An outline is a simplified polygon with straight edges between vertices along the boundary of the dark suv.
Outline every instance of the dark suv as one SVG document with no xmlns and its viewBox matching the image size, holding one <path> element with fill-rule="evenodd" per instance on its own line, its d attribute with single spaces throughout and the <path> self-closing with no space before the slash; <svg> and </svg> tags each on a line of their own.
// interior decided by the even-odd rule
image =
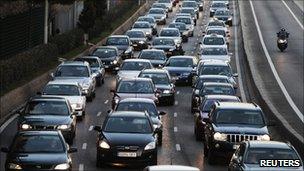
<svg viewBox="0 0 304 171">
<path fill-rule="evenodd" d="M 206 125 L 204 129 L 205 136 L 204 151 L 204 155 L 207 157 L 209 164 L 215 164 L 217 156 L 230 157 L 232 154 L 242 141 L 247 140 L 260 140 L 269 141 L 270 139 L 265 117 L 261 108 L 257 105 L 253 103 L 229 102 L 216 102 L 208 115 L 208 118 L 205 118 Z"/>
</svg>

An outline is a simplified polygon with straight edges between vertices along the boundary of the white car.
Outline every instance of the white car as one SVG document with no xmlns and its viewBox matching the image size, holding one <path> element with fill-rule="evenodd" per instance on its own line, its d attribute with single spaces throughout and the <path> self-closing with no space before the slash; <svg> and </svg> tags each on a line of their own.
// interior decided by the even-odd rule
<svg viewBox="0 0 304 171">
<path fill-rule="evenodd" d="M 181 22 L 186 24 L 187 30 L 189 30 L 191 38 L 192 36 L 193 38 L 194 32 L 194 22 L 190 15 L 188 16 L 180 16 L 175 19 L 174 22 Z"/>
<path fill-rule="evenodd" d="M 138 77 L 139 73 L 144 69 L 149 69 L 153 68 L 153 67 L 150 61 L 145 59 L 127 59 L 125 60 L 124 60 L 117 74 L 117 82 L 122 79 L 125 78 L 134 78 Z"/>
<path fill-rule="evenodd" d="M 231 56 L 232 54 L 228 52 L 227 48 L 219 47 L 205 47 L 207 48 L 203 48 L 200 54 L 201 55 L 200 59 L 203 60 L 220 60 L 228 62 L 232 61 L 231 60 Z"/>
<path fill-rule="evenodd" d="M 143 31 L 149 40 L 152 40 L 153 35 L 152 32 L 153 31 L 150 23 L 145 21 L 138 21 L 134 23 L 132 27 L 132 30 L 138 30 Z"/>
<path fill-rule="evenodd" d="M 173 38 L 175 43 L 177 46 L 181 46 L 182 40 L 182 39 L 179 29 L 175 28 L 164 28 L 162 29 L 161 30 L 159 36 L 159 37 L 164 38 Z"/>
<path fill-rule="evenodd" d="M 228 35 L 229 31 L 226 25 L 225 26 L 225 22 L 217 19 L 211 19 L 206 26 L 205 31 L 205 33 L 208 29 L 213 28 L 223 28 L 226 32 Z"/>
<path fill-rule="evenodd" d="M 172 0 L 159 0 L 156 2 L 165 4 L 169 12 L 172 12 L 173 10 L 173 5 Z"/>
<path fill-rule="evenodd" d="M 227 30 L 226 27 L 211 27 L 209 28 L 205 31 L 203 31 L 203 36 L 205 35 L 209 35 L 213 34 L 222 35 L 225 39 L 227 44 L 229 44 L 230 40 L 229 37 L 230 39 L 230 34 L 225 31 Z"/>
<path fill-rule="evenodd" d="M 42 96 L 47 97 L 63 97 L 67 99 L 71 105 L 72 109 L 78 114 L 76 116 L 80 118 L 81 120 L 84 115 L 85 115 L 86 101 L 86 97 L 83 95 L 81 87 L 77 82 L 66 80 L 57 80 L 53 81 L 50 81 L 44 88 L 41 94 Z"/>
<path fill-rule="evenodd" d="M 200 48 L 201 50 L 208 47 L 217 47 L 228 48 L 228 46 L 227 46 L 225 38 L 221 35 L 213 34 L 209 35 L 204 36 L 202 40 L 199 44 L 200 44 Z"/>
<path fill-rule="evenodd" d="M 148 13 L 148 16 L 153 17 L 155 20 L 157 24 L 161 25 L 165 25 L 166 23 L 166 18 L 167 14 L 165 10 L 161 8 L 151 8 Z"/>
</svg>

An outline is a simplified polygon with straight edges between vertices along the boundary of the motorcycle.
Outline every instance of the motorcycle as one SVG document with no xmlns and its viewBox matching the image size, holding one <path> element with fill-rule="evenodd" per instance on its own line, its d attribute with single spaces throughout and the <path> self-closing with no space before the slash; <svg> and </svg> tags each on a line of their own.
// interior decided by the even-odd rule
<svg viewBox="0 0 304 171">
<path fill-rule="evenodd" d="M 288 45 L 288 41 L 287 38 L 283 39 L 284 38 L 278 38 L 277 41 L 277 46 L 280 50 L 282 52 L 286 49 Z"/>
</svg>

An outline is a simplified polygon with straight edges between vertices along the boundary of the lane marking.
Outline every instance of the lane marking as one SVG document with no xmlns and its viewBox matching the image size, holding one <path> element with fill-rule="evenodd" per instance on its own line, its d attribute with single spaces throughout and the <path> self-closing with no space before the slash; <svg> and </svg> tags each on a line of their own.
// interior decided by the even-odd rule
<svg viewBox="0 0 304 171">
<path fill-rule="evenodd" d="M 285 6 L 289 11 L 293 17 L 303 30 L 304 28 L 301 22 L 300 21 L 292 11 L 289 6 L 288 6 L 284 0 L 281 0 Z"/>
<path fill-rule="evenodd" d="M 181 149 L 180 144 L 176 144 L 176 149 L 177 151 L 181 151 Z"/>
<path fill-rule="evenodd" d="M 84 150 L 86 150 L 87 146 L 87 143 L 83 143 L 82 148 Z"/>
<path fill-rule="evenodd" d="M 178 101 L 175 101 L 175 105 L 178 105 Z"/>
<path fill-rule="evenodd" d="M 177 127 L 174 127 L 174 132 L 178 132 L 178 131 Z"/>
<path fill-rule="evenodd" d="M 247 101 L 244 90 L 242 75 L 240 64 L 239 54 L 238 52 L 239 48 L 238 45 L 237 28 L 236 10 L 236 8 L 235 1 L 233 1 L 233 5 L 234 9 L 233 7 L 234 21 L 234 39 L 235 47 L 234 45 L 235 51 L 235 57 L 238 75 L 238 80 L 239 88 L 241 95 L 242 100 L 243 102 L 247 102 Z"/>
<path fill-rule="evenodd" d="M 174 117 L 177 117 L 177 113 L 175 111 L 174 113 Z"/>
<path fill-rule="evenodd" d="M 295 112 L 302 122 L 304 123 L 303 115 L 302 113 L 295 104 L 294 102 L 287 91 L 278 74 L 273 63 L 268 51 L 265 44 L 264 39 L 262 35 L 255 11 L 253 5 L 252 0 L 249 0 L 254 19 L 257 29 L 260 41 L 262 45 L 263 49 L 264 52 L 271 69 L 274 76 L 277 81 L 279 86 L 280 86 L 281 90 L 286 98 L 288 102 Z"/>
<path fill-rule="evenodd" d="M 14 119 L 18 117 L 18 114 L 16 114 L 14 115 L 10 118 L 2 125 L 1 124 L 0 131 L 0 135 L 8 125 L 14 120 L 16 120 Z"/>
<path fill-rule="evenodd" d="M 107 100 L 103 103 L 106 104 L 110 101 L 108 100 Z"/>
<path fill-rule="evenodd" d="M 99 112 L 97 113 L 97 117 L 101 116 L 101 114 L 103 113 Z"/>
<path fill-rule="evenodd" d="M 88 130 L 91 131 L 92 131 L 94 126 L 92 125 L 91 125 Z"/>
<path fill-rule="evenodd" d="M 79 164 L 79 169 L 77 170 L 81 171 L 84 171 L 84 164 Z"/>
</svg>

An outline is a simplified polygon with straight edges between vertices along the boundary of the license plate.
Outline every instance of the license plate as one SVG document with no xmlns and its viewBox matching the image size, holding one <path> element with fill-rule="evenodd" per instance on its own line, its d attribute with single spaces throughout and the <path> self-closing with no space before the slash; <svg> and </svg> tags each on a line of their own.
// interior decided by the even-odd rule
<svg viewBox="0 0 304 171">
<path fill-rule="evenodd" d="M 240 145 L 233 145 L 233 149 L 237 149 L 239 146 Z"/>
<path fill-rule="evenodd" d="M 137 157 L 137 156 L 136 152 L 118 152 L 117 156 L 118 154 L 118 157 Z"/>
</svg>

